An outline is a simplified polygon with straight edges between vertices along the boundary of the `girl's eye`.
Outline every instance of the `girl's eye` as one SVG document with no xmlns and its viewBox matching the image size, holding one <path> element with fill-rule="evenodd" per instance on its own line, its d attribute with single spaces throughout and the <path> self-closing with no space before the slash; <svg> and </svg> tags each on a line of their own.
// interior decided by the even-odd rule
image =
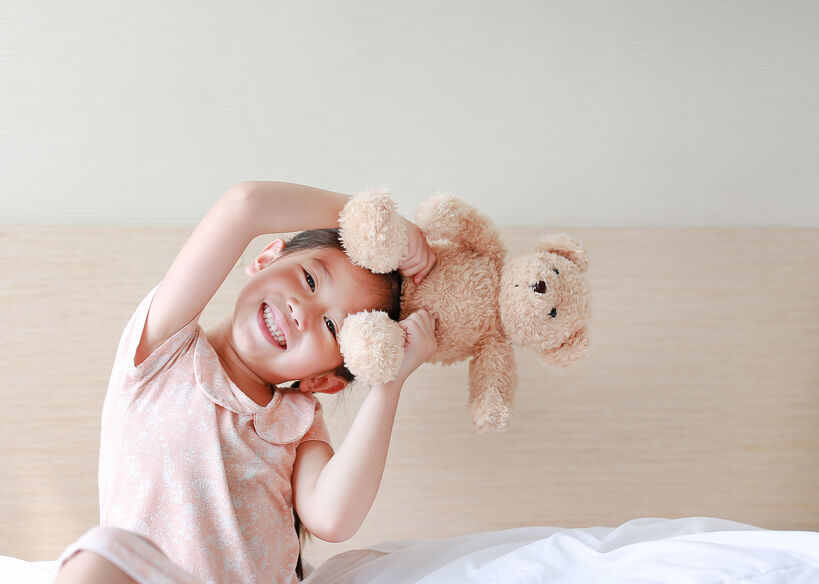
<svg viewBox="0 0 819 584">
<path fill-rule="evenodd" d="M 325 317 L 325 322 L 328 328 L 334 337 L 336 337 L 336 331 L 334 323 L 329 319 Z"/>
<path fill-rule="evenodd" d="M 305 270 L 304 269 L 305 278 L 309 287 L 310 287 L 311 291 L 315 291 L 315 282 L 311 274 Z"/>
</svg>

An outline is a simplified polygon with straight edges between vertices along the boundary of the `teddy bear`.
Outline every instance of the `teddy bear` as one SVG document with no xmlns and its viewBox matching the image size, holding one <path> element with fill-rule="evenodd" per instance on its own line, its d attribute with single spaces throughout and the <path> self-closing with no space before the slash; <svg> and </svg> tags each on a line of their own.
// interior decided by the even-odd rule
<svg viewBox="0 0 819 584">
<path fill-rule="evenodd" d="M 426 309 L 436 320 L 437 349 L 427 362 L 445 365 L 469 359 L 469 408 L 473 425 L 480 432 L 503 430 L 508 425 L 517 378 L 513 348 L 514 344 L 536 351 L 544 365 L 563 367 L 585 355 L 588 345 L 589 296 L 586 274 L 589 262 L 583 244 L 563 233 L 541 237 L 530 252 L 506 260 L 507 251 L 491 221 L 476 209 L 450 193 L 441 193 L 422 202 L 416 211 L 416 223 L 437 255 L 437 263 L 417 286 L 411 278 L 404 278 L 401 293 L 402 318 L 419 309 Z M 379 274 L 395 269 L 408 246 L 405 226 L 387 189 L 370 189 L 353 196 L 339 215 L 340 239 L 351 261 Z M 339 342 L 346 367 L 363 382 L 390 381 L 400 368 L 405 332 L 383 313 L 375 311 L 347 316 L 342 326 Z"/>
</svg>

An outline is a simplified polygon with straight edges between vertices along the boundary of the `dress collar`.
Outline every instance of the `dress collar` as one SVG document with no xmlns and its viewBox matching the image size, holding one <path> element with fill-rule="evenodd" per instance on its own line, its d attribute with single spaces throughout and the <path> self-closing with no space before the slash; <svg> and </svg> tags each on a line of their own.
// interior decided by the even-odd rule
<svg viewBox="0 0 819 584">
<path fill-rule="evenodd" d="M 222 367 L 217 355 L 200 326 L 194 352 L 194 369 L 197 385 L 209 399 L 220 406 L 237 414 L 253 416 L 253 426 L 257 434 L 264 440 L 272 444 L 283 445 L 295 442 L 305 435 L 313 424 L 315 412 L 315 399 L 312 393 L 305 393 L 297 389 L 276 389 L 270 402 L 265 406 L 261 406 L 248 397 L 229 377 Z"/>
</svg>

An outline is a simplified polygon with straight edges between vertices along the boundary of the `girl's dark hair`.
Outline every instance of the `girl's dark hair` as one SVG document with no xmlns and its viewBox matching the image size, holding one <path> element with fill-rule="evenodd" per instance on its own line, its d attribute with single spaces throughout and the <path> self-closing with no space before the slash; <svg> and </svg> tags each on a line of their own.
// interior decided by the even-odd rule
<svg viewBox="0 0 819 584">
<path fill-rule="evenodd" d="M 344 251 L 340 238 L 338 229 L 317 229 L 299 232 L 286 243 L 283 254 L 319 248 L 332 248 Z M 396 321 L 400 320 L 402 279 L 397 270 L 386 274 L 372 274 L 379 280 L 377 292 L 382 301 L 381 305 L 374 308 L 385 311 L 392 320 Z M 299 553 L 296 566 L 296 574 L 300 581 L 304 579 L 301 551 L 304 539 L 309 533 L 303 526 L 294 506 L 294 524 L 299 540 Z M 354 376 L 343 364 L 335 370 L 336 374 L 345 379 L 348 383 L 354 380 Z"/>
<path fill-rule="evenodd" d="M 301 520 L 293 506 L 294 525 L 299 541 L 299 551 L 295 570 L 298 580 L 300 581 L 304 579 L 304 573 L 301 552 L 304 538 L 307 534 L 306 530 L 302 527 Z"/>
</svg>

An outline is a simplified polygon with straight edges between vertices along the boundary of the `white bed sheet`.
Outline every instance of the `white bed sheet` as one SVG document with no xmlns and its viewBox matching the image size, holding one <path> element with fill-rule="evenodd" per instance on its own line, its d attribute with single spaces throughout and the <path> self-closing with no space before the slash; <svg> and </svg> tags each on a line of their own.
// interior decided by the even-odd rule
<svg viewBox="0 0 819 584">
<path fill-rule="evenodd" d="M 773 531 L 715 518 L 656 519 L 647 518 L 630 521 L 616 528 L 601 527 L 581 528 L 530 527 L 473 534 L 447 539 L 428 539 L 385 543 L 336 555 L 313 571 L 303 584 L 433 584 L 482 583 L 525 584 L 653 583 L 672 584 L 819 584 L 819 532 Z M 51 584 L 58 562 L 28 562 L 0 555 L 0 584 Z"/>
<path fill-rule="evenodd" d="M 333 557 L 319 567 L 305 580 L 303 584 L 424 584 L 483 583 L 526 584 L 647 583 L 680 584 L 684 583 L 819 584 L 819 532 L 773 531 L 715 518 L 690 518 L 671 520 L 647 518 L 630 521 L 616 528 L 601 527 L 572 529 L 532 527 L 482 533 L 446 539 L 394 542 L 348 552 Z"/>
<path fill-rule="evenodd" d="M 0 584 L 50 584 L 54 581 L 59 564 L 59 561 L 42 561 L 30 562 L 7 556 L 0 556 Z"/>
</svg>

